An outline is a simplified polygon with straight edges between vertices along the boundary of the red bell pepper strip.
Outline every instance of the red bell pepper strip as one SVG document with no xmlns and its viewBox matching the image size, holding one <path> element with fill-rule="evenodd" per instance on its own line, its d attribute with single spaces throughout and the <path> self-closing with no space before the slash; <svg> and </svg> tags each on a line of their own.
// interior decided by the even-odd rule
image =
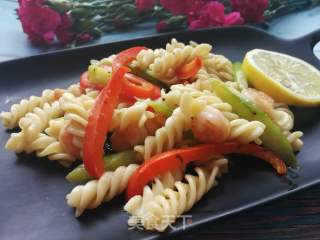
<svg viewBox="0 0 320 240">
<path fill-rule="evenodd" d="M 178 169 L 191 162 L 206 159 L 211 155 L 231 154 L 233 153 L 249 155 L 257 157 L 271 164 L 276 170 L 279 175 L 286 174 L 287 169 L 285 163 L 279 158 L 271 152 L 255 144 L 225 143 L 220 144 L 207 144 L 188 148 L 173 150 L 156 155 L 141 165 L 137 171 L 133 174 L 129 180 L 126 193 L 127 200 L 134 196 L 142 193 L 144 186 L 154 179 L 156 177 L 166 172 Z"/>
<path fill-rule="evenodd" d="M 85 132 L 83 147 L 83 159 L 84 165 L 90 176 L 98 178 L 102 175 L 104 171 L 103 156 L 103 148 L 107 132 L 111 125 L 113 111 L 117 104 L 118 100 L 122 87 L 124 74 L 130 70 L 125 67 L 119 67 L 112 75 L 112 77 L 105 88 L 101 92 L 97 98 L 88 119 L 88 123 L 86 127 Z"/>
<path fill-rule="evenodd" d="M 123 95 L 125 95 L 129 98 L 138 98 L 145 99 L 149 98 L 153 100 L 159 98 L 160 96 L 160 88 L 139 77 L 135 75 L 128 73 L 125 76 L 124 84 L 123 89 Z"/>
<path fill-rule="evenodd" d="M 189 79 L 196 75 L 201 68 L 203 64 L 202 63 L 202 59 L 199 57 L 197 57 L 189 63 L 182 66 L 176 70 L 176 76 L 180 79 L 184 80 Z"/>
<path fill-rule="evenodd" d="M 159 98 L 161 94 L 160 92 L 160 88 L 135 75 L 128 73 L 125 76 L 124 84 L 122 94 L 121 92 L 121 97 L 122 101 L 130 103 L 134 103 L 136 101 L 135 98 L 138 98 L 145 99 L 149 98 L 153 100 Z M 80 80 L 80 87 L 83 92 L 86 89 L 91 89 L 95 90 L 100 91 L 105 87 L 104 85 L 100 85 L 95 83 L 91 83 L 89 79 L 88 78 L 88 72 L 86 71 L 81 75 Z"/>
<path fill-rule="evenodd" d="M 137 47 L 133 47 L 122 51 L 119 53 L 118 53 L 116 57 L 112 63 L 112 69 L 114 72 L 114 69 L 127 65 L 135 59 L 138 54 L 141 50 L 145 50 L 147 49 L 146 47 L 138 46 Z"/>
<path fill-rule="evenodd" d="M 119 101 L 119 97 L 122 90 L 124 75 L 131 70 L 124 66 L 131 62 L 144 47 L 134 47 L 119 53 L 115 59 L 114 64 L 112 67 L 112 76 L 105 87 L 102 90 L 97 98 L 89 116 L 87 125 L 85 131 L 83 146 L 83 157 L 84 165 L 90 176 L 98 178 L 103 174 L 104 170 L 103 155 L 104 155 L 103 148 L 107 132 L 111 125 L 113 112 Z"/>
</svg>

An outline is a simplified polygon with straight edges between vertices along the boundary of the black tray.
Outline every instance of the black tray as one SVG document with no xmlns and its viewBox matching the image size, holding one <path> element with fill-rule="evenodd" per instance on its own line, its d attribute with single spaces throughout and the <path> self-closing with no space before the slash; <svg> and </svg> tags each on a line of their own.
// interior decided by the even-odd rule
<svg viewBox="0 0 320 240">
<path fill-rule="evenodd" d="M 80 219 L 73 218 L 73 210 L 67 206 L 64 196 L 74 187 L 63 178 L 68 171 L 57 164 L 46 160 L 24 155 L 18 156 L 1 148 L 0 153 L 0 239 L 128 239 L 167 237 L 183 231 L 182 221 L 177 222 L 175 230 L 170 230 L 161 234 L 128 229 L 127 222 L 128 216 L 122 209 L 125 200 L 120 197 L 94 210 L 87 211 Z M 108 44 L 63 51 L 20 59 L 0 64 L 0 110 L 8 110 L 10 105 L 23 97 L 38 94 L 45 88 L 63 87 L 78 81 L 80 73 L 85 70 L 90 59 L 98 59 L 132 46 L 141 45 L 154 48 L 162 46 L 173 37 L 185 42 L 192 40 L 199 42 L 207 42 L 213 45 L 215 53 L 224 54 L 232 60 L 241 60 L 246 52 L 254 48 L 262 48 L 286 53 L 303 59 L 320 69 L 320 63 L 312 52 L 312 47 L 320 38 L 320 30 L 301 38 L 293 40 L 283 40 L 270 35 L 262 31 L 246 27 L 232 27 L 232 28 L 208 30 L 193 32 L 182 32 Z M 199 225 L 258 205 L 289 194 L 320 182 L 320 168 L 318 167 L 320 159 L 320 108 L 306 109 L 295 108 L 296 120 L 296 128 L 305 132 L 303 139 L 305 145 L 298 155 L 301 168 L 297 171 L 290 171 L 287 177 L 278 177 L 272 169 L 261 161 L 249 158 L 233 159 L 230 166 L 230 173 L 222 178 L 218 187 L 211 191 L 187 214 L 192 216 L 192 223 L 189 219 L 186 229 L 190 229 Z M 1 145 L 3 146 L 10 135 L 2 128 L 0 132 Z"/>
</svg>

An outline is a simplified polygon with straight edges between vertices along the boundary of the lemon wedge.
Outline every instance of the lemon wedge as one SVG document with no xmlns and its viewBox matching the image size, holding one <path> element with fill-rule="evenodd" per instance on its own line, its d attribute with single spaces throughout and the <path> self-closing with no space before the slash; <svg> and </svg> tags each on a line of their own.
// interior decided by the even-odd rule
<svg viewBox="0 0 320 240">
<path fill-rule="evenodd" d="M 308 63 L 302 60 L 285 54 L 259 49 L 255 49 L 248 52 L 245 57 L 243 63 L 243 69 L 246 74 L 249 81 L 255 88 L 264 92 L 271 96 L 277 101 L 299 106 L 315 106 L 320 105 L 320 71 Z"/>
</svg>

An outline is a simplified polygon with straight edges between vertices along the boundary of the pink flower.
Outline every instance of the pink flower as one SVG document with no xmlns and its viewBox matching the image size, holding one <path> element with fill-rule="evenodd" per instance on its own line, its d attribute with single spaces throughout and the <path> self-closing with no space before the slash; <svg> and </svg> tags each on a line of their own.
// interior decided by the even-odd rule
<svg viewBox="0 0 320 240">
<path fill-rule="evenodd" d="M 269 4 L 269 0 L 231 0 L 231 5 L 233 9 L 234 10 L 240 12 L 241 16 L 245 19 L 246 22 L 260 22 L 264 20 L 264 16 L 263 15 L 265 11 Z"/>
<path fill-rule="evenodd" d="M 168 11 L 175 15 L 182 14 L 187 14 L 191 12 L 196 12 L 200 10 L 205 4 L 205 0 L 160 0 L 161 5 Z"/>
<path fill-rule="evenodd" d="M 158 22 L 156 28 L 158 32 L 162 32 L 167 30 L 169 25 L 168 25 L 167 21 L 163 20 L 162 20 Z"/>
<path fill-rule="evenodd" d="M 31 41 L 36 44 L 49 44 L 53 41 L 55 36 L 55 32 L 57 28 L 61 23 L 61 19 L 60 14 L 48 7 L 43 5 L 43 0 L 19 0 L 19 7 L 17 13 L 22 24 L 23 31 L 26 33 Z"/>
<path fill-rule="evenodd" d="M 239 12 L 231 12 L 230 14 L 226 15 L 224 21 L 224 25 L 228 26 L 233 25 L 240 25 L 244 24 L 244 21 Z"/>
<path fill-rule="evenodd" d="M 142 12 L 151 10 L 155 4 L 156 4 L 157 0 L 136 0 L 135 3 L 138 10 Z"/>
<path fill-rule="evenodd" d="M 207 3 L 206 3 L 198 13 L 193 13 L 189 14 L 189 19 L 188 17 L 189 24 L 189 28 L 193 30 L 196 29 L 208 27 L 218 26 L 222 26 L 235 25 L 243 24 L 243 20 L 240 15 L 240 13 L 236 12 L 229 13 L 228 15 L 225 15 L 225 8 L 223 4 L 217 1 L 211 1 Z"/>
<path fill-rule="evenodd" d="M 76 38 L 79 43 L 83 43 L 91 40 L 92 38 L 92 36 L 88 33 L 81 33 L 83 34 L 78 34 L 76 37 Z"/>
<path fill-rule="evenodd" d="M 70 29 L 73 23 L 71 16 L 68 14 L 66 13 L 61 16 L 61 22 L 56 31 L 56 35 L 59 41 L 63 44 L 68 44 L 75 40 L 75 33 L 73 33 Z"/>
</svg>

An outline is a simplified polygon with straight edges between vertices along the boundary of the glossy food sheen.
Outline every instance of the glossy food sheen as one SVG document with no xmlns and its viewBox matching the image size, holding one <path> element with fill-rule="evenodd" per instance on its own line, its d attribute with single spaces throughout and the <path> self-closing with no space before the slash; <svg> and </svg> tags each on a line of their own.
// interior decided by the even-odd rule
<svg viewBox="0 0 320 240">
<path fill-rule="evenodd" d="M 135 239 L 164 237 L 182 231 L 182 221 L 178 221 L 175 230 L 169 230 L 161 235 L 150 232 L 144 232 L 136 230 L 129 230 L 126 223 L 128 216 L 121 210 L 125 199 L 121 197 L 94 210 L 86 213 L 79 219 L 74 218 L 72 209 L 68 207 L 63 196 L 70 190 L 71 186 L 64 178 L 68 171 L 57 164 L 30 156 L 17 156 L 1 147 L 0 154 L 0 197 L 1 214 L 0 219 L 0 239 L 7 239 Z M 243 27 L 230 28 L 171 34 L 65 51 L 17 60 L 0 64 L 0 73 L 3 81 L 0 81 L 0 104 L 1 110 L 7 110 L 13 102 L 17 102 L 18 98 L 41 93 L 41 89 L 67 86 L 72 82 L 77 82 L 81 73 L 86 69 L 90 59 L 99 59 L 105 56 L 132 46 L 143 45 L 154 48 L 162 45 L 173 37 L 186 42 L 190 40 L 198 42 L 207 42 L 215 46 L 215 53 L 224 54 L 234 61 L 241 61 L 248 50 L 259 48 L 282 52 L 302 59 L 320 69 L 320 62 L 312 53 L 312 45 L 320 40 L 320 32 L 295 40 L 282 40 L 255 29 Z M 247 157 L 232 158 L 230 166 L 230 173 L 224 177 L 217 188 L 207 194 L 188 214 L 192 215 L 192 222 L 186 228 L 195 227 L 199 225 L 285 195 L 313 184 L 320 182 L 320 170 L 319 166 L 320 156 L 320 108 L 307 109 L 295 108 L 296 127 L 306 133 L 303 139 L 305 146 L 297 157 L 300 163 L 300 169 L 295 172 L 290 170 L 287 177 L 278 177 L 271 167 L 261 161 Z M 2 130 L 0 134 L 1 145 L 3 146 L 9 134 Z"/>
</svg>

